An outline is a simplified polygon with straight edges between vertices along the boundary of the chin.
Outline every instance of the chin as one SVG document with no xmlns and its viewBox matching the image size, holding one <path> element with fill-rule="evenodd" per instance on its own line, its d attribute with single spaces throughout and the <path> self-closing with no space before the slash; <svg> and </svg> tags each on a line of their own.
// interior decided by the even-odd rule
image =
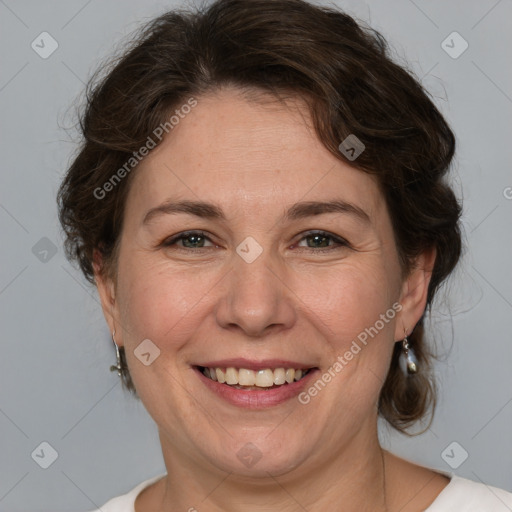
<svg viewBox="0 0 512 512">
<path fill-rule="evenodd" d="M 306 457 L 304 450 L 303 442 L 291 443 L 284 440 L 277 445 L 262 436 L 253 442 L 243 440 L 238 443 L 233 443 L 219 454 L 215 454 L 209 461 L 220 470 L 244 477 L 257 478 L 267 478 L 271 475 L 276 476 L 284 475 L 301 465 Z"/>
</svg>

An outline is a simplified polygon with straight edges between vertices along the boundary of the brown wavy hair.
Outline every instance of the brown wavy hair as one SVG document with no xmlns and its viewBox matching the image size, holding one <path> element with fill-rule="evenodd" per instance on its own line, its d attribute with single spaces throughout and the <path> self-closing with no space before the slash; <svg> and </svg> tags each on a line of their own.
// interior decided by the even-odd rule
<svg viewBox="0 0 512 512">
<path fill-rule="evenodd" d="M 194 11 L 179 10 L 168 12 L 150 21 L 132 36 L 120 55 L 100 66 L 87 85 L 85 104 L 80 112 L 81 145 L 60 187 L 58 195 L 59 218 L 65 234 L 65 247 L 68 258 L 77 261 L 86 278 L 94 284 L 93 253 L 99 250 L 103 263 L 102 272 L 115 279 L 116 251 L 120 236 L 126 195 L 136 168 L 99 200 L 96 193 L 146 142 L 157 126 L 168 121 L 170 113 L 189 99 L 225 86 L 234 86 L 246 92 L 266 92 L 280 99 L 290 95 L 303 98 L 307 104 L 318 138 L 331 153 L 344 160 L 338 146 L 349 134 L 355 134 L 367 148 L 351 165 L 377 177 L 388 206 L 404 276 L 410 270 L 415 258 L 423 251 L 435 247 L 437 255 L 428 291 L 426 312 L 430 308 L 436 291 L 455 266 L 461 253 L 460 204 L 445 180 L 455 149 L 454 135 L 443 117 L 413 74 L 392 60 L 387 43 L 380 34 L 337 9 L 312 5 L 302 0 L 218 0 Z M 407 377 L 398 366 L 401 344 L 396 342 L 388 375 L 379 397 L 379 412 L 393 427 L 402 432 L 435 409 L 435 384 L 431 371 L 432 351 L 424 341 L 423 316 L 408 339 L 419 360 L 419 373 Z M 127 367 L 125 354 L 122 348 L 123 385 L 137 395 Z"/>
</svg>

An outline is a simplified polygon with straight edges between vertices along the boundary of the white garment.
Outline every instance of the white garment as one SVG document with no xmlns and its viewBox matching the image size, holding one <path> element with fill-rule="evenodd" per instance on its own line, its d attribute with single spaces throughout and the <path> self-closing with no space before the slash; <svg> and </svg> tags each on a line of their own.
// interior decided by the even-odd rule
<svg viewBox="0 0 512 512">
<path fill-rule="evenodd" d="M 507 491 L 457 476 L 451 473 L 435 470 L 451 479 L 450 483 L 445 487 L 435 500 L 424 512 L 512 512 L 512 494 Z M 126 494 L 109 500 L 104 506 L 92 512 L 135 512 L 134 505 L 136 497 L 145 488 L 165 476 L 165 474 L 147 480 L 141 483 Z"/>
</svg>

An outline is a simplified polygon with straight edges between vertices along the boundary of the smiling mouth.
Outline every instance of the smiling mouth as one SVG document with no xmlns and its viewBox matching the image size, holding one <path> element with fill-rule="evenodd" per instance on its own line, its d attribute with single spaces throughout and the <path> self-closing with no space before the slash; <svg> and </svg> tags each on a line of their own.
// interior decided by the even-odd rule
<svg viewBox="0 0 512 512">
<path fill-rule="evenodd" d="M 237 389 L 250 390 L 255 390 L 272 389 L 290 384 L 298 381 L 304 378 L 313 368 L 298 369 L 290 368 L 268 368 L 255 371 L 250 369 L 229 367 L 228 368 L 208 367 L 197 366 L 197 368 L 203 375 L 211 380 L 224 384 Z"/>
</svg>

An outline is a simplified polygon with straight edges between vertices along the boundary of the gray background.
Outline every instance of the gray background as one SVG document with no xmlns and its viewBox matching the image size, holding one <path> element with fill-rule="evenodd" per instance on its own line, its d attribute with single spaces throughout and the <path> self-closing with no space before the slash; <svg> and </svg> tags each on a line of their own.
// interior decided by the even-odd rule
<svg viewBox="0 0 512 512">
<path fill-rule="evenodd" d="M 64 258 L 56 213 L 55 196 L 61 178 L 75 150 L 71 107 L 100 59 L 110 54 L 116 43 L 146 19 L 182 3 L 134 0 L 0 1 L 0 38 L 2 63 L 0 73 L 1 143 L 0 203 L 1 251 L 0 284 L 1 332 L 0 382 L 0 511 L 83 511 L 101 505 L 110 497 L 126 492 L 139 482 L 164 471 L 156 429 L 141 405 L 123 393 L 116 375 L 107 370 L 115 357 L 96 293 Z M 453 175 L 455 188 L 464 201 L 464 225 L 467 250 L 461 266 L 440 297 L 432 323 L 442 358 L 436 367 L 440 385 L 440 399 L 434 424 L 424 435 L 408 439 L 381 427 L 382 443 L 397 454 L 433 468 L 452 471 L 469 478 L 512 491 L 512 346 L 511 223 L 512 195 L 511 150 L 512 77 L 510 61 L 512 5 L 510 0 L 447 1 L 340 1 L 336 3 L 382 32 L 432 93 L 458 136 L 458 153 Z M 43 30 L 49 32 L 60 46 L 51 56 L 44 60 L 30 46 Z M 469 43 L 469 48 L 456 59 L 447 54 L 440 43 L 455 30 Z M 47 447 L 44 457 L 30 456 L 46 440 L 59 455 L 47 470 L 38 466 L 52 455 Z M 453 52 L 461 48 L 459 40 L 449 41 Z M 464 450 L 470 455 L 463 463 Z"/>
</svg>

